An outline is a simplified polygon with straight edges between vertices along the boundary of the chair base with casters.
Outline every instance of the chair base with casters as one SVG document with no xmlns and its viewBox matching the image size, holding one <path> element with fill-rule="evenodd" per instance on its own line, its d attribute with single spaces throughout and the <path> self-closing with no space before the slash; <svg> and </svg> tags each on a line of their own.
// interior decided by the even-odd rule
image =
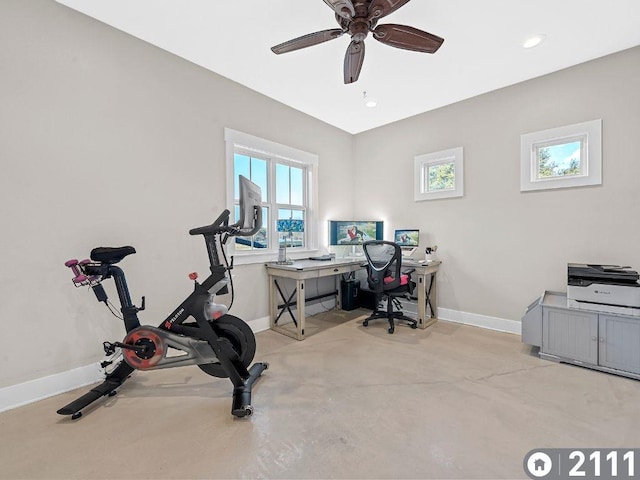
<svg viewBox="0 0 640 480">
<path fill-rule="evenodd" d="M 367 328 L 369 321 L 379 319 L 387 319 L 389 323 L 388 333 L 393 334 L 395 330 L 395 320 L 402 320 L 407 322 L 412 329 L 417 329 L 417 321 L 414 319 L 405 315 L 400 309 L 401 305 L 398 299 L 391 296 L 387 298 L 387 310 L 381 310 L 377 307 L 370 316 L 363 321 L 363 326 Z M 399 310 L 394 310 L 394 306 Z"/>
</svg>

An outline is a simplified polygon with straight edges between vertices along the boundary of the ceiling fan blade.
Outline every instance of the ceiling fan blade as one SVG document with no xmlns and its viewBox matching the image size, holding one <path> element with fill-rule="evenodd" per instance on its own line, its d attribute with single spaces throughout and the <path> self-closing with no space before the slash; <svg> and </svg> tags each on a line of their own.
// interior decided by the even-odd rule
<svg viewBox="0 0 640 480">
<path fill-rule="evenodd" d="M 355 9 L 351 0 L 324 0 L 325 3 L 330 7 L 339 15 L 344 18 L 351 19 L 355 16 Z"/>
<path fill-rule="evenodd" d="M 435 53 L 440 47 L 445 40 L 437 36 L 409 26 L 393 24 L 386 24 L 377 26 L 373 31 L 374 38 L 382 43 L 398 48 L 427 53 Z"/>
<path fill-rule="evenodd" d="M 340 37 L 344 32 L 340 29 L 330 29 L 305 35 L 288 41 L 272 47 L 271 49 L 274 53 L 279 54 L 285 53 L 312 46 Z"/>
<path fill-rule="evenodd" d="M 398 9 L 410 1 L 411 0 L 373 0 L 369 7 L 369 19 L 378 19 L 390 14 Z"/>
<path fill-rule="evenodd" d="M 365 52 L 365 46 L 364 42 L 360 42 L 352 41 L 347 50 L 344 61 L 344 83 L 347 84 L 353 83 L 357 81 L 363 64 Z"/>
</svg>

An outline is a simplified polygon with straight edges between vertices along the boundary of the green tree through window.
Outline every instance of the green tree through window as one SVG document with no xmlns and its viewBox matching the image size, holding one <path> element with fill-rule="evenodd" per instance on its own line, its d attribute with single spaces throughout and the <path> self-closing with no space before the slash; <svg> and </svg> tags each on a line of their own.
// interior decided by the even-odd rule
<svg viewBox="0 0 640 480">
<path fill-rule="evenodd" d="M 546 178 L 566 176 L 577 175 L 581 173 L 579 156 L 571 158 L 568 166 L 563 168 L 557 161 L 552 160 L 552 154 L 549 147 L 538 148 L 538 174 L 539 178 Z"/>
<path fill-rule="evenodd" d="M 450 190 L 455 188 L 455 164 L 453 162 L 430 166 L 428 167 L 428 190 L 433 191 Z"/>
</svg>

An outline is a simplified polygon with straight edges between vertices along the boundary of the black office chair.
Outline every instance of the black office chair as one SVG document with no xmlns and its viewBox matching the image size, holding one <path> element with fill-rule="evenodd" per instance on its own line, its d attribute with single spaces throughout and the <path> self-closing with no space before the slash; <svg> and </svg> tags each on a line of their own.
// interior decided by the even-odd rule
<svg viewBox="0 0 640 480">
<path fill-rule="evenodd" d="M 405 315 L 401 310 L 401 305 L 397 297 L 404 297 L 409 298 L 415 285 L 411 280 L 410 275 L 415 269 L 412 269 L 402 272 L 401 259 L 401 247 L 392 241 L 374 241 L 368 241 L 363 244 L 363 249 L 368 262 L 367 269 L 367 278 L 369 288 L 376 293 L 376 306 L 371 316 L 364 320 L 363 326 L 367 327 L 370 320 L 381 318 L 387 319 L 389 323 L 388 334 L 394 333 L 395 327 L 395 319 L 407 321 L 413 329 L 417 328 L 417 321 Z M 386 310 L 379 310 L 380 302 L 386 298 L 387 302 Z"/>
</svg>

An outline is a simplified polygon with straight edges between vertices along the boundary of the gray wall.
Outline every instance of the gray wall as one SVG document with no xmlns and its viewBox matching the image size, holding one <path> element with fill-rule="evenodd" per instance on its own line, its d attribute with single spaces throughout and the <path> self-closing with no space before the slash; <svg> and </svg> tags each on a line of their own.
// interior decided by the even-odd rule
<svg viewBox="0 0 640 480">
<path fill-rule="evenodd" d="M 437 256 L 444 261 L 440 278 L 440 307 L 518 321 L 528 304 L 545 289 L 566 291 L 566 263 L 572 262 L 627 264 L 640 269 L 640 160 L 638 144 L 640 129 L 640 46 L 632 49 L 484 95 L 355 136 L 356 197 L 367 200 L 356 203 L 356 214 L 365 217 L 379 217 L 388 220 L 384 229 L 419 227 L 424 235 L 421 244 L 438 245 Z M 594 187 L 520 193 L 520 135 L 599 118 L 603 120 L 603 185 Z M 413 159 L 417 155 L 458 147 L 464 147 L 465 196 L 461 198 L 413 202 Z"/>
<path fill-rule="evenodd" d="M 187 235 L 190 228 L 210 223 L 225 206 L 224 127 L 232 128 L 319 155 L 320 220 L 337 213 L 351 214 L 350 175 L 334 176 L 333 172 L 351 169 L 352 136 L 54 2 L 50 0 L 3 0 L 0 4 L 0 206 L 2 267 L 0 271 L 0 318 L 3 330 L 0 340 L 0 388 L 95 362 L 101 357 L 101 341 L 121 339 L 125 330 L 88 291 L 72 287 L 70 272 L 62 265 L 68 258 L 85 258 L 94 246 L 134 245 L 139 252 L 123 262 L 135 303 L 145 294 L 148 310 L 140 314 L 144 323 L 157 324 L 192 290 L 188 272 L 207 273 L 207 255 L 201 238 Z M 232 312 L 249 320 L 268 315 L 267 282 L 262 264 L 235 268 L 236 298 Z"/>
<path fill-rule="evenodd" d="M 440 278 L 440 303 L 443 308 L 518 320 L 527 304 L 544 289 L 564 289 L 567 261 L 623 263 L 640 267 L 638 180 L 640 172 L 636 142 L 640 128 L 640 93 L 632 84 L 640 75 L 640 47 L 354 136 L 345 133 L 49 0 L 3 0 L 0 4 L 0 204 L 2 267 L 0 271 L 0 318 L 4 330 L 0 338 L 0 388 L 98 361 L 102 340 L 121 338 L 122 326 L 86 291 L 73 289 L 64 261 L 73 257 L 85 258 L 92 246 L 133 244 L 139 252 L 124 262 L 135 301 L 146 294 L 148 306 L 141 319 L 146 323 L 158 323 L 190 290 L 188 271 L 207 272 L 206 255 L 201 240 L 187 235 L 188 228 L 208 223 L 224 206 L 224 126 L 320 155 L 319 220 L 356 216 L 385 219 L 387 233 L 397 227 L 419 227 L 425 234 L 421 243 L 439 244 L 438 256 L 444 261 Z M 604 165 L 603 186 L 568 190 L 519 193 L 519 142 L 520 134 L 602 117 L 603 123 Z M 465 147 L 465 197 L 457 199 L 413 203 L 413 156 L 458 146 Z M 262 264 L 235 268 L 236 294 L 234 313 L 248 320 L 267 316 L 267 283 Z"/>
</svg>

